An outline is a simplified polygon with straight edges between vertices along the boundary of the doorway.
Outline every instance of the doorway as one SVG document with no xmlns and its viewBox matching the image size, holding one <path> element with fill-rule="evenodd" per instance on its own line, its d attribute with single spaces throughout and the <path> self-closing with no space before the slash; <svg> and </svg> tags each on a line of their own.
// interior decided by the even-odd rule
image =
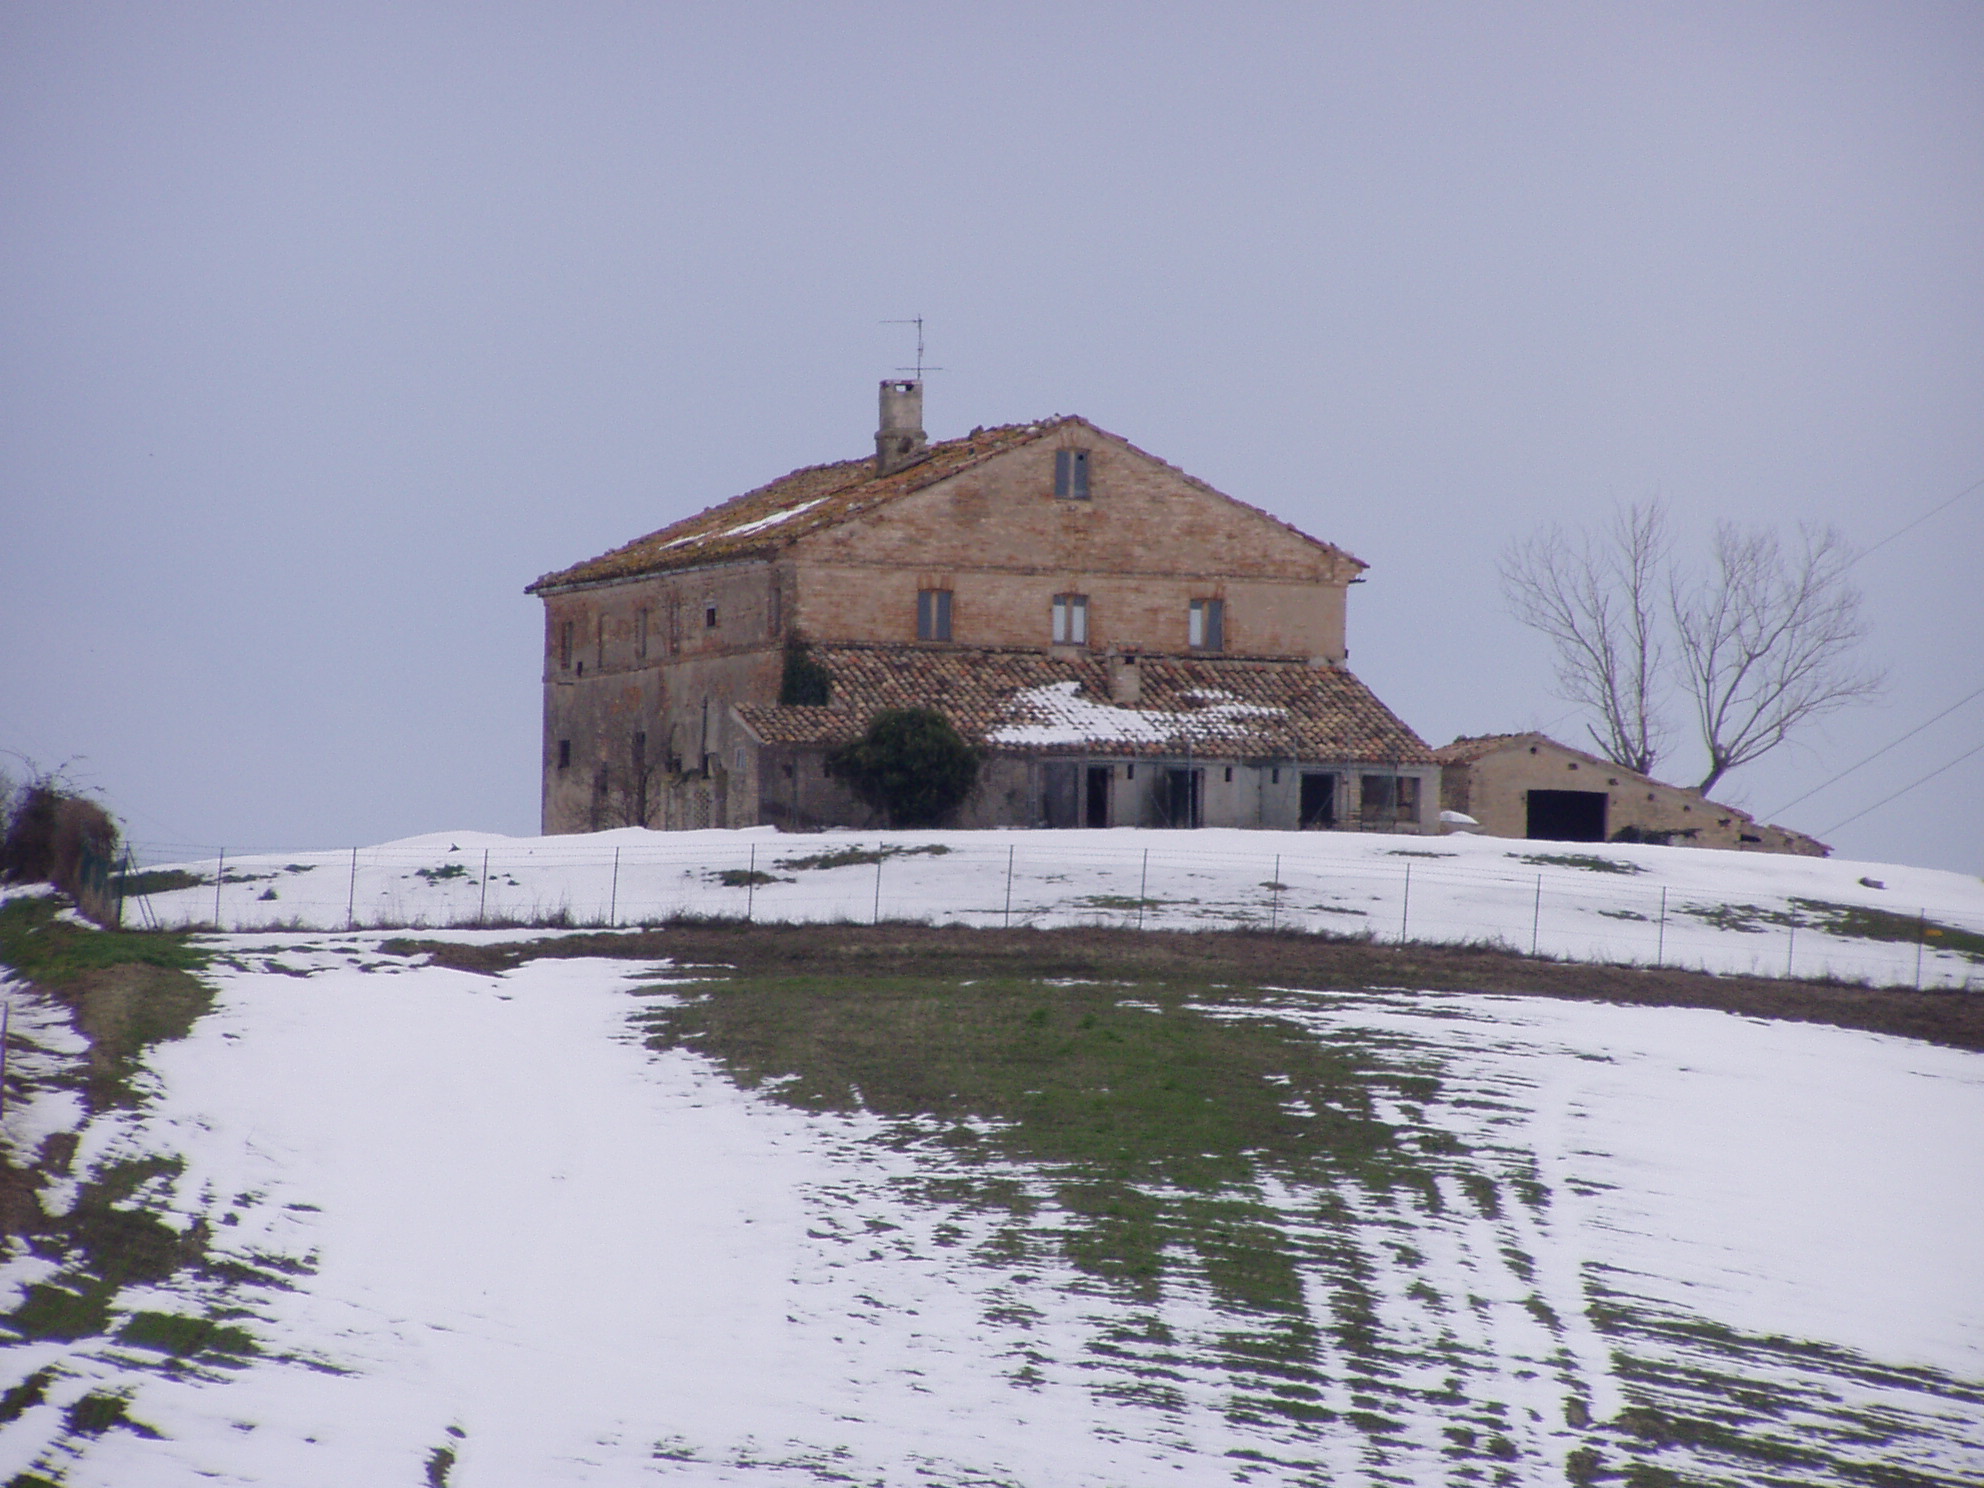
<svg viewBox="0 0 1984 1488">
<path fill-rule="evenodd" d="M 1337 777 L 1334 773 L 1314 773 L 1304 772 L 1300 781 L 1299 826 L 1303 829 L 1329 830 L 1336 826 L 1335 806 Z"/>
<path fill-rule="evenodd" d="M 1203 768 L 1168 768 L 1166 772 L 1165 811 L 1165 825 L 1175 828 L 1198 828 L 1201 823 L 1201 811 Z"/>
<path fill-rule="evenodd" d="M 1085 800 L 1085 825 L 1090 828 L 1106 828 L 1109 824 L 1109 807 L 1110 785 L 1114 769 L 1109 766 L 1091 766 L 1087 769 Z"/>
</svg>

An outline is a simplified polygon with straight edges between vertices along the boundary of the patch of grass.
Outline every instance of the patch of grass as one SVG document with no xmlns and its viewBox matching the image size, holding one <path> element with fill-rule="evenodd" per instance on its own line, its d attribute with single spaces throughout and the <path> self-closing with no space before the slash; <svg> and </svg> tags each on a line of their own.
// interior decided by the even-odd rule
<svg viewBox="0 0 1984 1488">
<path fill-rule="evenodd" d="M 1724 904 L 1720 905 L 1690 905 L 1682 907 L 1678 912 L 1701 920 L 1719 930 L 1738 933 L 1763 933 L 1767 925 L 1782 928 L 1798 926 L 1802 921 L 1796 913 L 1745 904 Z"/>
<path fill-rule="evenodd" d="M 25 980 L 52 990 L 62 990 L 89 972 L 117 966 L 148 965 L 186 973 L 205 967 L 210 957 L 186 935 L 171 932 L 98 930 L 56 917 L 64 901 L 46 896 L 11 899 L 0 905 L 0 962 L 14 969 Z"/>
<path fill-rule="evenodd" d="M 1794 897 L 1789 901 L 1801 913 L 1800 924 L 1835 936 L 1884 942 L 1913 944 L 1920 940 L 1933 949 L 1952 951 L 1974 961 L 1984 961 L 1984 934 L 1913 915 L 1871 907 Z"/>
<path fill-rule="evenodd" d="M 1570 853 L 1554 854 L 1508 854 L 1526 863 L 1537 866 L 1554 866 L 1621 875 L 1634 875 L 1646 872 L 1642 865 L 1592 854 Z"/>
<path fill-rule="evenodd" d="M 1439 859 L 1452 858 L 1459 855 L 1454 853 L 1412 849 L 1392 849 L 1385 851 L 1384 855 L 1403 857 L 1429 859 Z"/>
<path fill-rule="evenodd" d="M 132 1315 L 117 1335 L 118 1342 L 182 1358 L 202 1354 L 216 1354 L 239 1357 L 257 1354 L 260 1350 L 253 1337 L 246 1330 L 203 1317 L 155 1312 L 139 1312 Z"/>
<path fill-rule="evenodd" d="M 83 1396 L 67 1408 L 64 1414 L 65 1427 L 71 1434 L 89 1437 L 99 1436 L 114 1428 L 122 1427 L 148 1439 L 158 1439 L 159 1433 L 128 1416 L 129 1396 L 113 1392 L 93 1392 Z"/>
<path fill-rule="evenodd" d="M 1457 1154 L 1432 1155 L 1378 1113 L 1384 1102 L 1432 1100 L 1439 1085 L 1425 1070 L 1404 1068 L 1356 1035 L 1327 1036 L 1274 1015 L 1271 993 L 1208 986 L 1140 985 L 1134 1005 L 1115 987 L 1006 978 L 745 976 L 669 986 L 676 998 L 640 1014 L 652 1048 L 696 1050 L 716 1061 L 741 1085 L 811 1112 L 866 1110 L 897 1122 L 894 1142 L 936 1144 L 961 1163 L 1027 1164 L 1038 1185 L 951 1183 L 950 1201 L 1012 1210 L 1015 1224 L 980 1253 L 986 1265 L 1022 1267 L 1035 1240 L 1024 1226 L 1045 1195 L 1064 1221 L 1040 1240 L 1119 1296 L 1155 1303 L 1173 1276 L 1191 1274 L 1241 1326 L 1221 1337 L 1220 1356 L 1252 1414 L 1319 1420 L 1320 1351 L 1328 1341 L 1385 1374 L 1370 1261 L 1340 1236 L 1355 1229 L 1350 1210 L 1332 1197 L 1341 1184 L 1416 1198 L 1436 1189 L 1433 1166 Z M 1253 1195 L 1267 1175 L 1319 1189 L 1320 1229 L 1312 1216 L 1285 1216 Z M 1328 1335 L 1312 1319 L 1308 1292 L 1320 1274 L 1330 1290 Z M 1123 1341 L 1090 1350 L 1122 1356 Z"/>
<path fill-rule="evenodd" d="M 29 1409 L 44 1402 L 48 1387 L 56 1377 L 53 1367 L 43 1367 L 0 1394 L 0 1426 L 18 1419 Z"/>
<path fill-rule="evenodd" d="M 433 885 L 448 880 L 467 879 L 470 875 L 468 868 L 463 863 L 451 863 L 438 867 L 415 869 L 415 875 Z"/>
<path fill-rule="evenodd" d="M 729 887 L 744 887 L 782 882 L 795 882 L 789 879 L 781 880 L 771 873 L 755 870 L 734 868 L 721 870 L 714 876 L 719 883 Z"/>
<path fill-rule="evenodd" d="M 212 880 L 182 869 L 162 869 L 137 872 L 113 874 L 109 879 L 110 893 L 127 897 L 140 897 L 211 885 Z"/>
<path fill-rule="evenodd" d="M 1622 920 L 1641 922 L 1647 922 L 1650 918 L 1643 913 L 1624 909 L 1602 909 L 1597 912 L 1602 916 Z"/>
<path fill-rule="evenodd" d="M 852 847 L 780 861 L 775 866 L 792 870 L 825 869 L 863 865 L 872 866 L 890 858 L 921 855 L 938 856 L 949 854 L 952 850 L 948 845 L 937 843 L 913 847 L 887 845 L 874 849 Z"/>
</svg>

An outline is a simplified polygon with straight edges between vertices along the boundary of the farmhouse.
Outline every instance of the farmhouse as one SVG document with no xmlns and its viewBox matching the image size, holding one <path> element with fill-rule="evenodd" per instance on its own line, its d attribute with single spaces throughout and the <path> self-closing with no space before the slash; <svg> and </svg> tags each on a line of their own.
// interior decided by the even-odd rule
<svg viewBox="0 0 1984 1488">
<path fill-rule="evenodd" d="M 547 834 L 634 824 L 656 827 L 869 825 L 870 813 L 824 768 L 830 751 L 861 736 L 878 709 L 934 707 L 985 752 L 978 790 L 958 815 L 959 826 L 1212 825 L 1437 831 L 1438 766 L 1427 746 L 1346 669 L 1345 600 L 1364 563 L 1214 489 L 1076 416 L 990 429 L 932 444 L 923 431 L 920 381 L 883 382 L 875 456 L 807 468 L 530 585 L 545 611 L 542 825 Z"/>
<path fill-rule="evenodd" d="M 1663 783 L 1537 733 L 1462 737 L 1434 752 L 1441 766 L 1441 807 L 1473 817 L 1486 835 L 1564 841 L 1634 841 L 1824 856 L 1831 848 L 1803 833 L 1759 822 L 1743 811 L 1708 800 L 1700 792 Z"/>
</svg>

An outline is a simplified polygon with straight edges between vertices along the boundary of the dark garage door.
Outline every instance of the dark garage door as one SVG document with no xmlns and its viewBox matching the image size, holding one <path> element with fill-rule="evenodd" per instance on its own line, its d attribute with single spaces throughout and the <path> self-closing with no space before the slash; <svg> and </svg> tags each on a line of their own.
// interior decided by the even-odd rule
<svg viewBox="0 0 1984 1488">
<path fill-rule="evenodd" d="M 1559 841 L 1598 842 L 1606 840 L 1607 793 L 1584 791 L 1532 790 L 1527 793 L 1527 838 Z"/>
</svg>

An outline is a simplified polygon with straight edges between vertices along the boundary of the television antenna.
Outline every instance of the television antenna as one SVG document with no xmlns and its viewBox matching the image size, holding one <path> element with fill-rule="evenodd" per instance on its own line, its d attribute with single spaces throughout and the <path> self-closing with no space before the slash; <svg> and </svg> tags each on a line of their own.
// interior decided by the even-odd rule
<svg viewBox="0 0 1984 1488">
<path fill-rule="evenodd" d="M 946 370 L 940 367 L 926 366 L 925 361 L 924 317 L 920 316 L 885 320 L 880 323 L 914 325 L 916 329 L 916 358 L 914 367 L 897 367 L 898 372 L 911 372 L 917 381 L 921 381 L 926 371 Z"/>
</svg>

